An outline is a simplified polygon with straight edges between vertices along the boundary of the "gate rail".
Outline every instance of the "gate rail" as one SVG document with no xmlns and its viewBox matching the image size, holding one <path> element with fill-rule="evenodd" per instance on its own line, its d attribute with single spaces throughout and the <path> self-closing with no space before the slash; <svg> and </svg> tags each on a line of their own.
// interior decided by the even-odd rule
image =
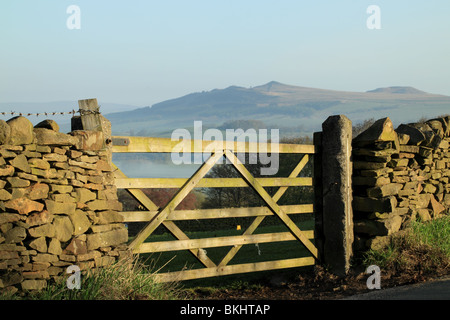
<svg viewBox="0 0 450 320">
<path fill-rule="evenodd" d="M 148 222 L 144 228 L 139 232 L 129 245 L 134 253 L 160 252 L 182 250 L 187 250 L 203 264 L 204 268 L 157 274 L 159 281 L 184 280 L 241 273 L 314 265 L 319 252 L 311 240 L 315 237 L 314 230 L 301 230 L 288 216 L 292 214 L 314 213 L 314 204 L 285 205 L 281 206 L 276 203 L 290 186 L 313 186 L 313 177 L 297 177 L 316 150 L 315 145 L 283 144 L 264 143 L 261 148 L 261 143 L 218 141 L 190 140 L 176 141 L 166 138 L 136 137 L 112 136 L 112 153 L 171 153 L 175 147 L 180 148 L 180 143 L 193 153 L 211 153 L 211 155 L 190 178 L 129 178 L 115 165 L 116 188 L 128 190 L 147 211 L 130 211 L 121 213 L 125 222 Z M 217 187 L 252 187 L 265 203 L 265 207 L 232 208 L 185 210 L 174 210 L 194 188 L 215 188 Z M 310 257 L 295 258 L 233 265 L 228 264 L 244 244 L 290 241 L 297 240 L 305 246 L 311 255 Z M 254 178 L 234 153 L 253 153 L 257 152 L 305 154 L 288 177 Z M 228 218 L 233 217 L 256 217 L 242 235 L 197 239 L 190 239 L 174 222 L 182 220 Z M 240 174 L 242 178 L 204 178 L 218 160 L 225 156 Z M 179 188 L 175 194 L 165 206 L 160 208 L 141 190 L 145 188 Z M 287 228 L 288 232 L 253 234 L 266 216 L 277 216 Z M 172 241 L 144 242 L 161 224 L 178 240 Z M 208 256 L 203 248 L 233 246 L 217 265 Z M 279 187 L 276 193 L 270 197 L 264 187 Z"/>
</svg>

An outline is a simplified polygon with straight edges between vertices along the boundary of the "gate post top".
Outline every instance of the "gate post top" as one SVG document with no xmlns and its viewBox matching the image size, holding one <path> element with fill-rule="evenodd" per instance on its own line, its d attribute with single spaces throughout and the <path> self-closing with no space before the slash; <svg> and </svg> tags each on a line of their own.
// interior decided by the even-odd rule
<svg viewBox="0 0 450 320">
<path fill-rule="evenodd" d="M 99 115 L 100 114 L 99 109 L 98 103 L 96 98 L 91 99 L 87 99 L 78 101 L 81 118 L 82 127 L 83 130 L 87 130 L 102 131 L 102 127 Z"/>
<path fill-rule="evenodd" d="M 350 134 L 350 138 L 351 137 L 352 129 L 352 123 L 350 119 L 344 115 L 332 115 L 334 116 L 329 116 L 322 125 L 322 128 L 325 134 L 327 133 L 334 134 L 339 132 L 343 133 L 345 132 Z M 330 131 L 335 131 L 336 129 L 338 132 L 332 132 Z"/>
</svg>

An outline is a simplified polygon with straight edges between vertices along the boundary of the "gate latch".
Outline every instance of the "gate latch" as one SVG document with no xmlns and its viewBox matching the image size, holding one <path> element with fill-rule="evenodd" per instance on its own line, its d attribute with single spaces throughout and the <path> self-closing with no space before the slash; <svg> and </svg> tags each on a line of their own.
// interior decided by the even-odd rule
<svg viewBox="0 0 450 320">
<path fill-rule="evenodd" d="M 130 144 L 130 140 L 127 138 L 112 138 L 112 142 L 113 146 L 128 146 Z"/>
</svg>

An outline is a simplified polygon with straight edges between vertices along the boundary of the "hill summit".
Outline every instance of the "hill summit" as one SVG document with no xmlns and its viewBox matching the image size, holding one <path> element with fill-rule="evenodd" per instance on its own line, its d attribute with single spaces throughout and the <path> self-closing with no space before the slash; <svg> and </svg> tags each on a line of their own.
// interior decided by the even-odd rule
<svg viewBox="0 0 450 320">
<path fill-rule="evenodd" d="M 391 87 L 379 88 L 372 90 L 366 92 L 379 93 L 385 93 L 404 94 L 429 94 L 425 92 L 409 86 L 393 86 Z"/>
</svg>

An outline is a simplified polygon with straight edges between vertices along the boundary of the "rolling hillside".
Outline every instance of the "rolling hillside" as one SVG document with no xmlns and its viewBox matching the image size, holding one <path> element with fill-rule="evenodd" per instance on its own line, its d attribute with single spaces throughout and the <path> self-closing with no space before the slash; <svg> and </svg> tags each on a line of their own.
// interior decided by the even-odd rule
<svg viewBox="0 0 450 320">
<path fill-rule="evenodd" d="M 335 114 L 345 114 L 355 123 L 371 118 L 380 118 L 388 116 L 392 119 L 395 125 L 414 121 L 422 117 L 431 117 L 450 112 L 450 97 L 441 95 L 427 93 L 411 87 L 394 87 L 380 88 L 364 92 L 345 92 L 288 85 L 273 81 L 263 85 L 250 88 L 234 86 L 226 88 L 189 94 L 185 96 L 158 103 L 150 107 L 140 108 L 130 111 L 107 114 L 106 117 L 112 122 L 113 134 L 163 136 L 169 136 L 175 128 L 192 128 L 194 120 L 202 120 L 204 128 L 209 127 L 219 128 L 226 122 L 237 120 L 257 120 L 264 123 L 269 128 L 279 128 L 281 135 L 308 134 L 320 130 L 321 123 L 329 116 Z"/>
</svg>

